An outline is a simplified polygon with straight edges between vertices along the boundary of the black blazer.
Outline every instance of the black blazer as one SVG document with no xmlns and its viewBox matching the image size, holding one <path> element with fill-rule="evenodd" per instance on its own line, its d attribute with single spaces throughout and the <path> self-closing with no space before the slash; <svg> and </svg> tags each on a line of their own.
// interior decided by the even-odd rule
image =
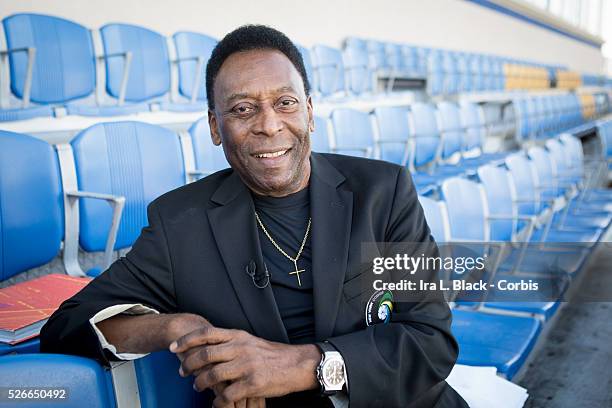
<svg viewBox="0 0 612 408">
<path fill-rule="evenodd" d="M 395 308 L 393 322 L 366 327 L 364 309 L 369 293 L 359 296 L 361 291 L 361 242 L 420 242 L 432 240 L 409 173 L 402 167 L 383 162 L 337 155 L 313 153 L 311 157 L 310 200 L 312 220 L 312 269 L 314 286 L 315 333 L 317 341 L 328 340 L 341 352 L 347 366 L 350 407 L 445 407 L 466 406 L 462 399 L 444 381 L 455 362 L 459 347 L 450 333 L 451 314 L 446 302 L 402 303 Z M 262 269 L 263 265 L 251 195 L 237 174 L 229 169 L 162 195 L 148 206 L 148 223 L 127 255 L 116 262 L 80 292 L 62 304 L 41 331 L 41 351 L 81 355 L 107 361 L 88 320 L 97 312 L 111 305 L 125 303 L 142 303 L 164 313 L 189 312 L 204 316 L 215 326 L 245 330 L 265 339 L 289 343 L 270 286 L 258 290 L 244 269 L 251 259 Z"/>
</svg>

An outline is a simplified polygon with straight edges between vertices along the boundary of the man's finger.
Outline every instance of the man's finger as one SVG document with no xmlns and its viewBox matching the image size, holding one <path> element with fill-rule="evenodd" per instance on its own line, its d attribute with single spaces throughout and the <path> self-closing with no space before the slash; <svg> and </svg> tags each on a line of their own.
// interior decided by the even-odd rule
<svg viewBox="0 0 612 408">
<path fill-rule="evenodd" d="M 237 351 L 237 347 L 231 346 L 225 343 L 214 345 L 209 345 L 199 346 L 191 349 L 186 353 L 185 357 L 182 361 L 181 366 L 179 370 L 179 374 L 184 377 L 190 375 L 199 370 L 211 364 L 226 362 L 230 361 L 236 357 Z"/>
<path fill-rule="evenodd" d="M 246 382 L 242 381 L 237 381 L 232 383 L 227 387 L 223 391 L 219 396 L 218 394 L 213 402 L 214 406 L 222 406 L 247 398 L 248 386 Z"/>
<path fill-rule="evenodd" d="M 265 398 L 248 398 L 247 401 L 246 408 L 265 408 L 266 404 L 265 402 Z"/>
<path fill-rule="evenodd" d="M 240 365 L 233 362 L 227 362 L 209 366 L 201 371 L 201 373 L 194 379 L 194 389 L 197 391 L 201 391 L 206 389 L 215 387 L 218 384 L 227 381 L 231 382 L 240 378 L 244 373 L 244 369 Z M 243 398 L 238 398 L 230 402 L 235 402 Z M 227 390 L 227 386 L 222 392 L 222 394 Z"/>
<path fill-rule="evenodd" d="M 170 351 L 174 353 L 181 353 L 192 347 L 207 344 L 215 344 L 228 341 L 234 336 L 237 330 L 224 329 L 211 326 L 206 326 L 193 331 L 179 338 L 170 345 Z"/>
</svg>

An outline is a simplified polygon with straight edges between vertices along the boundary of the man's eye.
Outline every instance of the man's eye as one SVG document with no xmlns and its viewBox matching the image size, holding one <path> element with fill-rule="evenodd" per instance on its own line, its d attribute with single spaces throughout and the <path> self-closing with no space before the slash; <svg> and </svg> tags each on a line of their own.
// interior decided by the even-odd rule
<svg viewBox="0 0 612 408">
<path fill-rule="evenodd" d="M 292 99 L 284 99 L 280 101 L 279 102 L 280 107 L 286 108 L 288 107 L 292 107 L 297 104 L 297 101 L 296 101 Z"/>
<path fill-rule="evenodd" d="M 238 105 L 232 110 L 236 113 L 241 114 L 246 114 L 252 112 L 253 108 L 252 106 L 246 105 Z"/>
</svg>

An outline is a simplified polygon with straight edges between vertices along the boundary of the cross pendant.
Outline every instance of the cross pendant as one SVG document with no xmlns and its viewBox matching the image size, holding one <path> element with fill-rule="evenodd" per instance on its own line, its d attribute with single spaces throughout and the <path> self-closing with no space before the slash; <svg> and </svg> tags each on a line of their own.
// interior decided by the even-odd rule
<svg viewBox="0 0 612 408">
<path fill-rule="evenodd" d="M 305 269 L 298 269 L 297 263 L 298 262 L 294 261 L 294 265 L 296 270 L 292 272 L 289 272 L 290 275 L 295 274 L 297 277 L 298 282 L 298 286 L 301 286 L 300 273 L 306 272 L 305 271 Z"/>
</svg>

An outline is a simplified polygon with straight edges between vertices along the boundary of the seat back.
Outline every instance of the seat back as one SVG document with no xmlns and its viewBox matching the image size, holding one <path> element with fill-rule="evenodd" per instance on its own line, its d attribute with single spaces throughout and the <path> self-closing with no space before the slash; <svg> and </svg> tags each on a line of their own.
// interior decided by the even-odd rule
<svg viewBox="0 0 612 408">
<path fill-rule="evenodd" d="M 93 360 L 74 356 L 54 354 L 23 354 L 5 356 L 1 357 L 0 372 L 0 382 L 3 387 L 16 389 L 33 388 L 56 389 L 56 399 L 44 398 L 28 401 L 27 406 L 31 408 L 42 408 L 54 405 L 70 408 L 80 408 L 84 407 L 97 408 L 110 408 L 116 406 L 111 377 L 108 371 Z M 60 391 L 65 389 L 65 395 Z"/>
<path fill-rule="evenodd" d="M 46 104 L 66 102 L 92 94 L 95 88 L 95 58 L 91 35 L 88 29 L 74 22 L 60 18 L 46 15 L 24 13 L 10 16 L 2 20 L 8 49 L 35 48 L 35 57 L 32 72 L 30 100 L 36 103 Z M 10 83 L 12 93 L 19 98 L 24 97 L 28 64 L 27 52 L 9 52 L 10 70 Z"/>
<path fill-rule="evenodd" d="M 447 242 L 449 239 L 449 227 L 445 203 L 441 201 L 437 201 L 429 197 L 419 196 L 418 198 L 424 212 L 425 217 L 431 233 L 435 241 L 439 243 Z"/>
<path fill-rule="evenodd" d="M 330 140 L 328 128 L 328 119 L 315 115 L 314 117 L 315 127 L 314 131 L 310 135 L 311 149 L 313 152 L 330 153 Z"/>
<path fill-rule="evenodd" d="M 462 126 L 465 128 L 465 136 L 463 144 L 465 151 L 470 151 L 476 149 L 482 149 L 483 144 L 486 134 L 486 128 L 482 114 L 478 106 L 471 102 L 462 102 L 460 105 L 460 114 Z"/>
<path fill-rule="evenodd" d="M 488 209 L 482 188 L 478 183 L 464 178 L 456 177 L 452 177 L 443 181 L 441 188 L 443 198 L 447 204 L 447 210 L 450 228 L 450 236 L 453 241 L 489 241 L 489 231 L 485 220 L 488 215 Z"/>
<path fill-rule="evenodd" d="M 445 92 L 445 80 L 443 67 L 442 54 L 440 50 L 434 50 L 427 56 L 427 92 L 431 95 L 439 95 Z"/>
<path fill-rule="evenodd" d="M 141 408 L 150 408 L 179 407 L 191 408 L 212 406 L 214 394 L 209 390 L 200 393 L 193 390 L 193 377 L 180 377 L 178 373 L 180 363 L 177 356 L 167 351 L 158 351 L 151 354 L 134 362 L 134 368 L 137 379 Z"/>
<path fill-rule="evenodd" d="M 63 236 L 63 200 L 59 167 L 56 154 L 51 146 L 45 142 L 30 136 L 0 130 L 0 282 L 21 272 L 47 263 L 58 254 Z"/>
<path fill-rule="evenodd" d="M 395 72 L 401 72 L 405 71 L 406 67 L 404 61 L 402 47 L 400 44 L 392 43 L 384 43 L 385 51 L 386 61 L 390 69 Z"/>
<path fill-rule="evenodd" d="M 371 72 L 367 50 L 359 47 L 348 47 L 344 49 L 342 54 L 345 71 L 346 88 L 352 95 L 360 95 L 368 92 L 372 92 L 373 88 L 373 73 Z"/>
<path fill-rule="evenodd" d="M 534 215 L 538 213 L 540 208 L 539 199 L 534 178 L 534 171 L 532 163 L 523 153 L 516 153 L 506 156 L 505 163 L 511 174 L 516 194 L 518 213 L 521 215 Z"/>
<path fill-rule="evenodd" d="M 335 141 L 335 152 L 343 154 L 361 157 L 371 157 L 374 144 L 374 136 L 370 116 L 369 114 L 357 110 L 346 108 L 334 109 L 331 114 L 331 118 Z"/>
<path fill-rule="evenodd" d="M 373 112 L 376 122 L 378 128 L 379 142 L 378 148 L 380 159 L 402 165 L 406 165 L 410 153 L 407 149 L 410 134 L 409 117 L 409 111 L 407 107 L 395 106 L 376 107 Z"/>
<path fill-rule="evenodd" d="M 602 154 L 606 157 L 612 157 L 612 121 L 608 120 L 609 121 L 603 121 L 598 124 L 597 129 L 597 133 L 599 137 L 602 147 Z"/>
<path fill-rule="evenodd" d="M 197 58 L 201 57 L 203 61 L 200 74 L 200 85 L 196 95 L 198 100 L 206 100 L 205 73 L 206 65 L 217 42 L 217 40 L 206 35 L 192 32 L 181 31 L 174 34 L 173 38 L 176 50 L 176 54 L 178 61 L 179 82 L 178 87 L 179 93 L 187 98 L 192 98 L 193 92 L 194 82 L 197 76 L 196 70 L 198 66 Z"/>
<path fill-rule="evenodd" d="M 310 51 L 306 48 L 300 45 L 296 45 L 301 54 L 303 61 L 308 81 L 310 86 L 311 92 L 316 92 L 318 89 L 315 72 L 314 73 L 313 63 Z"/>
<path fill-rule="evenodd" d="M 230 167 L 225 156 L 222 146 L 218 146 L 214 145 L 211 138 L 210 129 L 207 115 L 205 117 L 197 121 L 190 127 L 189 131 L 191 138 L 195 160 L 196 170 L 210 174 Z"/>
<path fill-rule="evenodd" d="M 376 71 L 382 72 L 387 71 L 391 69 L 389 62 L 387 58 L 385 47 L 385 43 L 380 41 L 374 40 L 367 40 L 365 43 L 366 48 L 370 57 L 370 60 L 373 64 Z"/>
<path fill-rule="evenodd" d="M 345 91 L 344 68 L 341 52 L 337 49 L 322 45 L 316 45 L 312 48 L 315 58 L 315 69 L 317 74 L 318 90 L 322 96 L 329 96 Z"/>
<path fill-rule="evenodd" d="M 454 94 L 458 92 L 459 88 L 459 76 L 456 58 L 452 51 L 443 51 L 441 57 L 441 61 L 444 78 L 444 94 Z"/>
<path fill-rule="evenodd" d="M 126 200 L 115 246 L 117 249 L 131 246 L 147 222 L 146 206 L 154 199 L 166 192 L 182 185 L 185 180 L 183 161 L 179 140 L 174 132 L 158 126 L 137 122 L 99 123 L 80 132 L 71 142 L 74 153 L 79 190 L 123 196 Z M 100 251 L 104 249 L 107 235 L 111 224 L 112 212 L 108 204 L 100 200 L 81 198 L 80 203 L 80 244 L 87 251 Z"/>
<path fill-rule="evenodd" d="M 540 146 L 531 146 L 528 151 L 528 155 L 532 163 L 537 175 L 537 179 L 538 191 L 542 194 L 552 195 L 553 194 L 557 194 L 557 190 L 554 186 L 555 182 L 553 175 L 553 168 L 550 153 Z"/>
<path fill-rule="evenodd" d="M 414 45 L 402 44 L 400 47 L 401 56 L 402 60 L 402 64 L 405 70 L 414 75 L 420 75 L 417 49 Z"/>
<path fill-rule="evenodd" d="M 436 160 L 440 141 L 440 134 L 437 122 L 436 111 L 433 105 L 418 102 L 411 105 L 410 109 L 412 122 L 412 135 L 414 142 L 414 160 L 412 164 L 417 168 L 432 163 Z"/>
<path fill-rule="evenodd" d="M 510 241 L 516 228 L 516 209 L 513 203 L 515 195 L 509 172 L 503 168 L 490 165 L 485 165 L 478 168 L 477 173 L 484 190 L 489 210 L 491 216 L 508 217 L 507 219 L 493 219 L 489 221 L 491 241 Z"/>
<path fill-rule="evenodd" d="M 570 176 L 572 170 L 570 164 L 567 159 L 566 153 L 564 149 L 562 144 L 556 139 L 548 139 L 545 144 L 553 159 L 553 174 L 556 176 L 566 177 Z"/>
<path fill-rule="evenodd" d="M 126 24 L 107 24 L 100 29 L 105 55 L 110 56 L 106 58 L 106 87 L 108 94 L 118 99 L 120 95 L 126 60 L 118 54 L 132 52 L 132 58 L 128 76 L 127 86 L 125 96 L 125 101 L 132 102 L 142 102 L 167 93 L 170 87 L 170 64 L 166 40 L 162 35 L 143 27 Z"/>
<path fill-rule="evenodd" d="M 455 154 L 461 152 L 462 148 L 463 140 L 465 136 L 465 131 L 461 123 L 461 117 L 459 108 L 455 103 L 449 102 L 442 102 L 437 105 L 440 120 L 439 122 L 442 141 L 442 147 L 440 153 L 440 157 L 442 160 L 446 160 L 450 158 Z"/>
</svg>

